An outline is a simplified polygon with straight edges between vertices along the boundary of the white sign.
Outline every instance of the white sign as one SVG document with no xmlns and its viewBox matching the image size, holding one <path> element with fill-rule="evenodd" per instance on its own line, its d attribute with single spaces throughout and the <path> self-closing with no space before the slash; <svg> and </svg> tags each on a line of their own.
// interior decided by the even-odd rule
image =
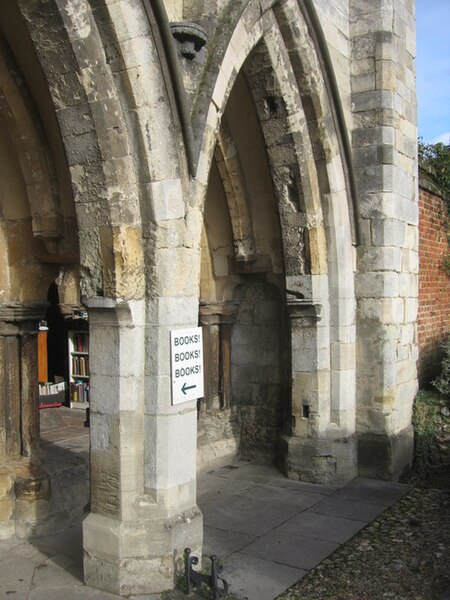
<svg viewBox="0 0 450 600">
<path fill-rule="evenodd" d="M 172 378 L 172 404 L 175 405 L 202 397 L 204 396 L 203 371 L 203 354 L 202 331 L 201 327 L 171 331 L 171 356 Z"/>
</svg>

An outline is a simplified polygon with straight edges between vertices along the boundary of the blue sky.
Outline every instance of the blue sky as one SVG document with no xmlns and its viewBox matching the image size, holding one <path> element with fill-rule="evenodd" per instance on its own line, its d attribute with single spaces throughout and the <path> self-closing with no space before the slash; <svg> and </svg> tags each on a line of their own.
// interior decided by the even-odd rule
<svg viewBox="0 0 450 600">
<path fill-rule="evenodd" d="M 418 121 L 419 135 L 426 143 L 434 143 L 440 141 L 450 144 L 450 0 L 416 0 L 417 18 L 417 82 L 418 104 Z"/>
</svg>

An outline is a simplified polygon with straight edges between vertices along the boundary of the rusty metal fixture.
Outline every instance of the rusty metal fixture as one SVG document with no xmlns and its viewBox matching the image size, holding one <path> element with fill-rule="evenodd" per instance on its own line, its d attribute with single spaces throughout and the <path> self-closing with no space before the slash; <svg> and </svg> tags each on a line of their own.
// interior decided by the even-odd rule
<svg viewBox="0 0 450 600">
<path fill-rule="evenodd" d="M 209 575 L 198 572 L 193 569 L 193 566 L 198 564 L 199 560 L 197 556 L 191 556 L 191 552 L 190 548 L 185 548 L 185 575 L 186 579 L 187 595 L 192 594 L 192 589 L 203 583 L 209 586 L 212 590 L 214 600 L 219 600 L 221 596 L 228 594 L 229 586 L 225 579 L 217 576 L 221 569 L 217 564 L 217 558 L 214 554 L 210 557 L 211 563 L 211 574 Z M 219 583 L 220 581 L 222 585 L 220 587 Z"/>
</svg>

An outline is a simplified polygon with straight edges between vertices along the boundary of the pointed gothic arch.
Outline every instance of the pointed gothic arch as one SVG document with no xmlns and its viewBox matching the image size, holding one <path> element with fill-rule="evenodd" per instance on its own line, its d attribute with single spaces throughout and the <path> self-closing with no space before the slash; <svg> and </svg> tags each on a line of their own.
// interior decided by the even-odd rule
<svg viewBox="0 0 450 600">
<path fill-rule="evenodd" d="M 248 21 L 253 13 L 244 11 L 230 36 L 211 96 L 202 148 L 199 154 L 198 176 L 208 172 L 216 137 L 238 73 L 244 73 L 255 106 L 267 154 L 275 202 L 279 216 L 284 260 L 286 307 L 291 316 L 291 389 L 292 403 L 282 443 L 286 444 L 284 468 L 291 476 L 323 480 L 356 473 L 355 430 L 355 295 L 353 281 L 354 250 L 353 237 L 354 230 L 351 191 L 346 180 L 345 157 L 341 153 L 340 134 L 333 112 L 327 77 L 309 22 L 295 1 L 269 8 L 258 20 Z M 342 455 L 343 442 L 348 451 Z"/>
</svg>

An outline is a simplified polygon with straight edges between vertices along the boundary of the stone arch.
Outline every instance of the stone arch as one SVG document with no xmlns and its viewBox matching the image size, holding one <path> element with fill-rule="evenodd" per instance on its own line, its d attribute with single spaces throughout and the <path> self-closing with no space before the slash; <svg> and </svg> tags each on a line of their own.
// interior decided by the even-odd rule
<svg viewBox="0 0 450 600">
<path fill-rule="evenodd" d="M 226 195 L 233 233 L 235 259 L 238 261 L 251 262 L 255 259 L 255 242 L 252 222 L 249 210 L 249 202 L 244 179 L 242 173 L 238 155 L 231 135 L 223 117 L 217 141 L 215 153 L 215 159 Z"/>
<path fill-rule="evenodd" d="M 112 297 L 124 297 L 142 295 L 143 281 L 141 260 L 126 249 L 128 245 L 136 250 L 136 222 L 140 221 L 140 212 L 136 205 L 136 186 L 133 181 L 133 167 L 121 109 L 116 88 L 109 68 L 95 14 L 86 3 L 73 7 L 70 3 L 60 11 L 56 3 L 47 3 L 44 12 L 39 2 L 20 3 L 21 14 L 46 77 L 69 171 L 77 219 L 80 244 L 81 286 L 85 296 L 101 295 Z M 121 200 L 127 196 L 127 206 L 124 210 Z M 132 293 L 125 280 L 133 287 Z M 43 36 L 43 26 L 47 32 Z M 126 194 L 127 183 L 130 189 Z"/>
<path fill-rule="evenodd" d="M 201 403 L 199 426 L 199 465 L 203 467 L 233 454 L 239 449 L 248 456 L 252 455 L 249 440 L 256 435 L 262 423 L 257 420 L 262 405 L 273 412 L 273 407 L 285 402 L 285 375 L 281 366 L 273 378 L 270 398 L 266 393 L 268 348 L 257 344 L 257 332 L 264 333 L 265 329 L 260 320 L 259 300 L 267 306 L 273 301 L 272 294 L 284 295 L 283 264 L 279 216 L 273 202 L 270 171 L 258 118 L 245 76 L 241 73 L 237 78 L 223 117 L 226 127 L 226 152 L 216 152 L 210 177 L 204 215 L 204 227 L 200 297 L 200 320 L 204 327 L 205 350 L 207 354 L 207 388 L 205 403 Z M 272 429 L 268 428 L 257 453 L 266 460 L 273 459 L 277 442 L 273 435 L 276 428 L 272 422 Z M 272 329 L 274 347 L 284 348 L 283 306 L 279 302 L 277 316 L 271 316 L 272 325 L 277 319 L 281 327 Z M 251 233 L 251 253 L 241 256 L 236 247 L 236 231 Z M 242 375 L 249 368 L 248 357 L 253 353 L 256 359 L 251 383 L 244 394 Z M 225 153 L 228 164 L 226 170 L 220 163 Z M 255 405 L 250 408 L 255 398 L 259 398 L 260 406 Z M 275 362 L 282 361 L 282 354 L 277 354 Z M 239 195 L 237 211 L 235 189 Z M 248 304 L 245 310 L 239 305 Z"/>
<path fill-rule="evenodd" d="M 46 287 L 55 275 L 54 257 L 66 249 L 64 220 L 52 156 L 38 119 L 35 106 L 22 75 L 4 38 L 0 34 L 0 118 L 2 122 L 2 143 L 3 183 L 1 197 L 1 216 L 5 281 L 2 286 L 3 300 L 15 302 L 45 300 Z"/>
<path fill-rule="evenodd" d="M 291 315 L 292 381 L 292 398 L 290 434 L 285 437 L 287 458 L 284 467 L 290 476 L 316 480 L 350 477 L 356 473 L 355 422 L 355 301 L 353 285 L 354 254 L 352 201 L 338 123 L 335 117 L 327 77 L 310 22 L 295 1 L 273 5 L 256 18 L 250 2 L 235 23 L 225 45 L 217 77 L 211 87 L 211 100 L 200 150 L 197 177 L 200 182 L 206 182 L 222 117 L 238 73 L 243 71 L 249 83 L 264 139 L 281 223 L 288 311 Z M 200 90 L 194 110 L 203 104 L 205 90 Z M 342 454 L 343 440 L 348 452 Z"/>
<path fill-rule="evenodd" d="M 41 132 L 38 128 L 31 100 L 27 98 L 28 94 L 18 72 L 15 68 L 11 54 L 3 39 L 0 57 L 0 87 L 3 92 L 1 113 L 6 121 L 6 127 L 10 134 L 10 138 L 14 145 L 24 180 L 31 213 L 33 236 L 43 239 L 48 249 L 53 250 L 52 244 L 63 236 L 63 223 L 56 188 L 55 175 L 51 158 Z"/>
</svg>

